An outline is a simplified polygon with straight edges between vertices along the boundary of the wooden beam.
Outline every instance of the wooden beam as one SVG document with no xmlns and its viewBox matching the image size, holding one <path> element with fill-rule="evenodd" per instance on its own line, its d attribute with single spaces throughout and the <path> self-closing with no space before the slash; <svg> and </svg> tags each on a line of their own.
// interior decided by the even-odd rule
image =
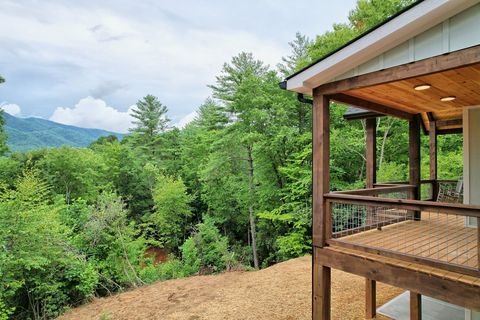
<svg viewBox="0 0 480 320">
<path fill-rule="evenodd" d="M 463 124 L 463 120 L 461 119 L 449 119 L 447 120 L 436 120 L 436 125 L 437 127 L 452 126 L 462 126 Z"/>
<path fill-rule="evenodd" d="M 325 84 L 316 88 L 318 94 L 332 94 L 365 87 L 407 79 L 444 71 L 475 64 L 480 62 L 480 45 L 437 56 L 373 72 Z"/>
<path fill-rule="evenodd" d="M 366 122 L 366 188 L 373 188 L 376 181 L 376 166 L 377 168 L 376 161 L 376 118 L 369 118 L 365 120 Z"/>
<path fill-rule="evenodd" d="M 447 129 L 437 130 L 437 135 L 455 134 L 461 134 L 463 133 L 463 129 L 461 128 L 454 128 L 452 129 Z"/>
<path fill-rule="evenodd" d="M 410 292 L 410 320 L 421 320 L 422 318 L 422 308 L 421 295 L 415 292 L 411 291 Z"/>
<path fill-rule="evenodd" d="M 312 218 L 313 240 L 313 244 L 320 247 L 325 245 L 327 225 L 327 215 L 329 215 L 323 195 L 329 192 L 330 184 L 329 156 L 330 152 L 329 107 L 329 99 L 325 96 L 315 96 L 313 106 L 313 133 L 312 142 L 313 161 L 312 165 L 313 175 L 313 214 Z"/>
<path fill-rule="evenodd" d="M 438 184 L 436 181 L 438 178 L 438 166 L 437 153 L 438 155 L 437 146 L 437 130 L 436 121 L 430 119 L 429 138 L 429 154 L 430 162 L 429 179 L 435 181 L 431 185 L 431 196 L 434 201 L 436 201 L 438 194 Z"/>
<path fill-rule="evenodd" d="M 354 106 L 371 111 L 379 113 L 386 115 L 397 117 L 402 119 L 409 120 L 413 119 L 414 115 L 410 113 L 399 110 L 386 106 L 373 102 L 341 93 L 337 93 L 329 96 L 330 99 L 338 102 L 348 104 Z"/>
<path fill-rule="evenodd" d="M 420 188 L 421 174 L 420 169 L 421 165 L 420 152 L 420 117 L 416 116 L 411 120 L 409 122 L 409 184 L 416 186 L 415 190 L 413 192 L 411 199 L 420 200 Z M 420 212 L 415 212 L 415 220 L 420 220 Z"/>
<path fill-rule="evenodd" d="M 365 288 L 366 293 L 365 318 L 367 319 L 371 319 L 375 318 L 376 314 L 376 282 L 377 281 L 366 278 L 366 290 Z"/>
<path fill-rule="evenodd" d="M 317 263 L 317 259 L 313 259 L 313 283 L 312 306 L 312 320 L 330 320 L 331 314 L 331 268 Z"/>
<path fill-rule="evenodd" d="M 475 310 L 480 310 L 479 287 L 475 286 L 438 275 L 427 273 L 417 270 L 412 270 L 392 263 L 354 255 L 336 250 L 330 247 L 323 248 L 314 248 L 315 252 L 314 256 L 316 261 L 315 263 L 344 271 L 373 280 L 416 292 L 423 295 L 438 299 L 467 308 Z"/>
</svg>

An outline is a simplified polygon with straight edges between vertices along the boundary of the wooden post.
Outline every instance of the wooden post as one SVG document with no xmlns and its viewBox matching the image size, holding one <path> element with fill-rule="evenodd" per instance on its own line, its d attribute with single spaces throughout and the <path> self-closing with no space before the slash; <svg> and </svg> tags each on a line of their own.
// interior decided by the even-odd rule
<svg viewBox="0 0 480 320">
<path fill-rule="evenodd" d="M 317 253 L 317 249 L 314 247 L 313 268 L 313 284 L 312 307 L 312 320 L 330 320 L 331 314 L 331 268 L 323 265 L 318 261 Z"/>
<path fill-rule="evenodd" d="M 329 123 L 329 98 L 323 95 L 314 96 L 313 112 L 312 147 L 313 161 L 312 165 L 313 175 L 313 214 L 312 218 L 313 240 L 313 245 L 319 247 L 324 247 L 326 238 L 326 230 L 327 214 L 331 214 L 326 209 L 326 202 L 323 195 L 329 192 L 330 182 L 329 162 L 330 148 Z"/>
<path fill-rule="evenodd" d="M 375 318 L 376 314 L 376 282 L 377 281 L 366 278 L 366 301 L 365 318 L 367 319 L 371 319 Z"/>
<path fill-rule="evenodd" d="M 373 188 L 376 181 L 376 118 L 367 118 L 366 121 L 366 188 Z"/>
<path fill-rule="evenodd" d="M 410 320 L 421 320 L 422 318 L 422 310 L 421 295 L 418 293 L 410 291 Z"/>
<path fill-rule="evenodd" d="M 331 296 L 331 268 L 320 264 L 318 260 L 316 247 L 322 247 L 326 245 L 327 231 L 330 233 L 331 226 L 329 217 L 330 213 L 323 195 L 329 192 L 330 184 L 329 164 L 330 146 L 329 119 L 329 98 L 321 94 L 314 94 L 312 136 L 312 151 L 313 203 L 312 222 L 314 254 L 313 258 L 312 297 L 312 320 L 330 320 Z"/>
<path fill-rule="evenodd" d="M 432 200 L 436 202 L 438 195 L 438 185 L 437 181 L 438 177 L 437 171 L 438 173 L 437 146 L 437 131 L 436 122 L 432 119 L 430 120 L 429 133 L 429 144 L 430 166 L 430 174 L 429 179 L 433 181 L 431 185 L 431 190 Z"/>
<path fill-rule="evenodd" d="M 413 199 L 418 200 L 420 199 L 420 177 L 421 179 L 420 167 L 420 116 L 415 116 L 409 123 L 409 183 L 416 186 L 412 196 Z M 420 220 L 420 212 L 414 212 L 414 220 Z"/>
<path fill-rule="evenodd" d="M 367 118 L 365 123 L 366 135 L 366 188 L 373 188 L 376 181 L 376 118 Z M 367 209 L 366 225 L 369 225 L 375 222 L 374 211 L 371 207 Z M 378 229 L 381 230 L 380 226 Z"/>
</svg>

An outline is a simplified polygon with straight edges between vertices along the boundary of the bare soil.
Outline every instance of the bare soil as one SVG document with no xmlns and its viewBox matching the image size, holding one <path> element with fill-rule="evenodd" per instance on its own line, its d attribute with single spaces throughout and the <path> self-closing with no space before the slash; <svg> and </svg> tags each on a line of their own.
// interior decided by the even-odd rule
<svg viewBox="0 0 480 320">
<path fill-rule="evenodd" d="M 270 320 L 281 319 L 311 319 L 311 257 L 306 256 L 281 263 L 259 271 L 251 272 L 230 272 L 218 275 L 198 276 L 161 282 L 125 292 L 109 297 L 96 299 L 90 303 L 71 310 L 58 319 L 62 320 L 79 319 L 83 320 L 104 318 L 112 320 L 157 319 L 179 319 L 192 320 L 207 319 L 211 320 L 222 319 L 266 319 Z M 332 319 L 364 319 L 365 279 L 336 270 L 332 270 Z M 381 305 L 402 292 L 400 289 L 378 283 L 377 288 L 377 304 Z"/>
</svg>

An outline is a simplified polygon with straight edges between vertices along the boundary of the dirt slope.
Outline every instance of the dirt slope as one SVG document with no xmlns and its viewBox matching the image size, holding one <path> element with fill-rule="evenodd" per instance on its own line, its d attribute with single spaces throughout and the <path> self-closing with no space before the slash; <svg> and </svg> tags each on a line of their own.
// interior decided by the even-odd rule
<svg viewBox="0 0 480 320">
<path fill-rule="evenodd" d="M 103 313 L 111 320 L 156 319 L 184 319 L 188 320 L 203 319 L 266 319 L 270 320 L 281 319 L 311 319 L 311 257 L 303 257 L 278 264 L 266 269 L 254 272 L 235 272 L 209 276 L 199 276 L 157 283 L 106 298 L 96 299 L 91 303 L 69 311 L 59 319 L 65 320 L 74 319 L 99 319 Z M 332 269 L 332 319 L 364 319 L 364 279 Z M 401 292 L 399 289 L 380 284 L 377 288 L 377 300 L 380 305 Z"/>
</svg>

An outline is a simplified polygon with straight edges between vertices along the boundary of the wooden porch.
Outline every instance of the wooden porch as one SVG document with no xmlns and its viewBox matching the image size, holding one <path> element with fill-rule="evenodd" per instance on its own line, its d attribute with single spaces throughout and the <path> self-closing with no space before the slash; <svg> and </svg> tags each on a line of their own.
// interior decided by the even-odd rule
<svg viewBox="0 0 480 320">
<path fill-rule="evenodd" d="M 463 89 L 457 91 L 460 96 L 470 99 L 468 105 L 480 100 L 480 91 L 468 91 L 480 84 L 480 47 L 476 46 L 446 56 L 434 57 L 421 61 L 326 84 L 314 89 L 313 128 L 313 194 L 314 198 L 313 219 L 314 268 L 313 319 L 330 319 L 330 267 L 336 268 L 366 277 L 366 318 L 374 318 L 376 309 L 375 298 L 376 281 L 384 282 L 411 291 L 411 319 L 421 319 L 421 295 L 425 295 L 475 310 L 480 310 L 480 230 L 477 226 L 480 220 L 480 206 L 438 202 L 437 145 L 437 134 L 460 133 L 462 126 L 462 101 L 447 105 L 427 104 L 428 100 L 439 100 L 443 92 L 430 92 L 430 97 L 408 92 L 413 89 L 404 80 L 414 84 L 423 83 L 427 73 L 430 85 L 448 90 L 445 80 L 449 74 L 463 75 Z M 375 112 L 404 119 L 409 123 L 409 181 L 403 184 L 395 183 L 376 184 L 376 119 L 370 116 L 366 120 L 366 146 L 367 172 L 366 189 L 334 192 L 330 191 L 329 172 L 330 147 L 329 142 L 329 107 L 332 100 L 349 104 Z M 420 140 L 422 128 L 430 137 L 430 161 L 429 180 L 422 181 L 420 171 Z M 429 185 L 430 194 L 422 199 L 421 190 L 423 185 Z"/>
<path fill-rule="evenodd" d="M 446 214 L 431 212 L 421 212 L 421 221 L 408 220 L 388 225 L 384 227 L 370 230 L 343 237 L 338 240 L 348 244 L 358 244 L 359 246 L 373 249 L 378 248 L 387 252 L 398 252 L 399 254 L 427 259 L 431 261 L 437 260 L 441 263 L 451 264 L 473 270 L 477 270 L 479 265 L 478 256 L 477 229 L 465 226 L 465 219 L 460 216 L 450 216 Z"/>
</svg>

